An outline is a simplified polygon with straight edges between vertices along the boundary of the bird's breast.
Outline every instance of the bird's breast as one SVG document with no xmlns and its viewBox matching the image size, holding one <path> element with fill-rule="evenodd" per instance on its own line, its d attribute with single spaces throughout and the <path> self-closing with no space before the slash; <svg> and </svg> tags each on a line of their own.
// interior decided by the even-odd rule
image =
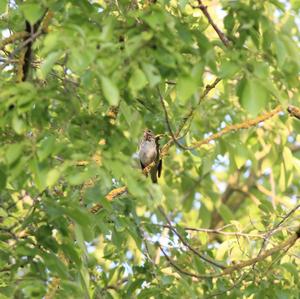
<svg viewBox="0 0 300 299">
<path fill-rule="evenodd" d="M 156 150 L 156 146 L 155 142 L 143 141 L 141 144 L 139 152 L 139 157 L 143 165 L 146 166 L 155 161 L 157 153 Z"/>
</svg>

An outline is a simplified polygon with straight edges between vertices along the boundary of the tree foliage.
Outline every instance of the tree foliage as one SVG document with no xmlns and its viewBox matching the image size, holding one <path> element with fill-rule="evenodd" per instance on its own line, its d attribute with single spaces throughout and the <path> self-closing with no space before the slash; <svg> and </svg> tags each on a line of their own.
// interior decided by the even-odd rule
<svg viewBox="0 0 300 299">
<path fill-rule="evenodd" d="M 299 78 L 300 66 L 299 1 L 270 0 L 212 1 L 163 0 L 153 1 L 125 0 L 107 1 L 43 0 L 11 1 L 1 0 L 0 5 L 1 42 L 0 48 L 0 298 L 215 298 L 299 298 L 299 236 L 300 140 L 297 133 L 300 128 Z M 142 174 L 136 154 L 139 141 L 146 126 L 161 136 L 160 140 L 163 172 L 158 184 L 152 184 L 147 174 L 151 165 Z"/>
</svg>

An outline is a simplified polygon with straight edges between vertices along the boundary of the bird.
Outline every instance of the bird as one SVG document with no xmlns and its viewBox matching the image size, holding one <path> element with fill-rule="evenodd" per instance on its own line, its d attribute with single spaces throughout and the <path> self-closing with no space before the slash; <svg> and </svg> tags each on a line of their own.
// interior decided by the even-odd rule
<svg viewBox="0 0 300 299">
<path fill-rule="evenodd" d="M 150 171 L 151 179 L 153 183 L 157 183 L 157 176 L 160 177 L 162 168 L 162 160 L 160 159 L 159 152 L 159 135 L 157 136 L 149 129 L 145 129 L 139 147 L 139 152 L 138 154 L 142 170 L 153 162 L 155 162 L 155 164 L 151 169 Z"/>
</svg>

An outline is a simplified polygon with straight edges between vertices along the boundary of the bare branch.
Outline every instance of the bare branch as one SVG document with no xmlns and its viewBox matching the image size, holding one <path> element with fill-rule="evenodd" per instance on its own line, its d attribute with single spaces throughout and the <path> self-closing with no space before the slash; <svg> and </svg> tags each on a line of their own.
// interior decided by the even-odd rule
<svg viewBox="0 0 300 299">
<path fill-rule="evenodd" d="M 158 92 L 161 104 L 164 111 L 165 116 L 165 120 L 167 125 L 168 130 L 171 136 L 174 143 L 180 148 L 184 150 L 191 150 L 194 148 L 187 147 L 183 145 L 182 145 L 178 142 L 176 137 L 172 130 L 170 123 L 169 117 L 168 114 L 164 101 L 163 97 L 160 91 L 159 86 L 158 88 Z"/>
<path fill-rule="evenodd" d="M 18 32 L 11 35 L 0 42 L 0 50 L 4 49 L 5 46 L 18 40 L 28 36 L 28 32 L 24 31 L 22 32 Z"/>
<path fill-rule="evenodd" d="M 204 91 L 200 97 L 198 102 L 196 106 L 191 108 L 189 112 L 183 117 L 182 121 L 179 126 L 176 132 L 176 136 L 178 136 L 188 120 L 193 117 L 194 113 L 196 109 L 201 103 L 203 100 L 209 93 L 212 89 L 214 89 L 221 80 L 221 78 L 216 78 L 213 83 L 206 86 Z"/>
<path fill-rule="evenodd" d="M 280 104 L 277 107 L 269 112 L 263 114 L 253 119 L 247 120 L 241 123 L 233 125 L 230 125 L 226 127 L 217 133 L 214 134 L 207 138 L 200 141 L 194 143 L 193 146 L 194 148 L 200 147 L 205 144 L 208 144 L 210 141 L 215 140 L 230 132 L 237 131 L 243 129 L 247 129 L 257 125 L 260 123 L 269 119 L 276 115 L 283 110 Z"/>
<path fill-rule="evenodd" d="M 206 274 L 201 275 L 189 272 L 180 268 L 167 254 L 164 250 L 160 244 L 159 243 L 159 247 L 164 256 L 172 267 L 174 268 L 180 273 L 184 275 L 196 278 L 202 280 L 200 279 L 211 278 L 221 276 L 220 274 Z"/>
<path fill-rule="evenodd" d="M 293 246 L 300 237 L 300 227 L 298 227 L 298 229 L 296 233 L 283 242 L 266 251 L 262 254 L 261 255 L 254 258 L 239 262 L 238 263 L 231 266 L 225 267 L 221 273 L 214 273 L 206 274 L 205 276 L 192 273 L 186 271 L 182 269 L 172 261 L 170 257 L 164 251 L 160 245 L 159 245 L 164 255 L 171 265 L 178 271 L 183 274 L 194 277 L 200 279 L 211 277 L 211 278 L 216 277 L 220 277 L 222 276 L 231 274 L 236 271 L 241 270 L 246 267 L 248 267 L 258 262 L 263 260 L 272 255 L 282 250 L 285 250 L 285 253 Z"/>
<path fill-rule="evenodd" d="M 174 227 L 168 217 L 165 213 L 162 207 L 160 205 L 159 210 L 160 212 L 164 217 L 168 223 L 169 227 L 185 246 L 201 259 L 212 265 L 221 269 L 225 269 L 226 267 L 205 256 L 201 254 L 187 242 L 185 240 L 178 232 Z"/>
<path fill-rule="evenodd" d="M 300 207 L 300 204 L 298 204 L 283 217 L 282 220 L 277 223 L 266 235 L 264 239 L 263 243 L 257 256 L 258 257 L 259 257 L 267 246 L 269 240 L 271 236 L 274 232 L 276 230 Z M 255 265 L 254 263 L 253 268 Z"/>
<path fill-rule="evenodd" d="M 197 0 L 198 4 L 198 6 L 193 6 L 191 7 L 200 9 L 207 19 L 208 21 L 211 25 L 215 31 L 218 35 L 220 39 L 226 48 L 230 46 L 230 43 L 228 39 L 225 35 L 218 27 L 211 17 L 209 13 L 208 14 L 207 6 L 203 5 L 202 1 L 201 0 Z"/>
<path fill-rule="evenodd" d="M 296 233 L 286 240 L 278 245 L 271 248 L 271 249 L 267 250 L 262 254 L 252 259 L 246 260 L 247 261 L 242 261 L 234 265 L 227 267 L 223 272 L 223 274 L 229 274 L 233 273 L 233 272 L 252 265 L 256 263 L 265 259 L 273 254 L 278 252 L 289 247 L 289 248 L 293 246 L 299 238 L 300 236 L 300 227 L 299 227 Z"/>
<path fill-rule="evenodd" d="M 290 105 L 289 105 L 287 109 L 287 110 L 291 116 L 296 117 L 298 119 L 300 119 L 300 109 L 297 107 Z"/>
<path fill-rule="evenodd" d="M 30 44 L 34 42 L 39 36 L 47 32 L 47 29 L 50 21 L 53 16 L 53 14 L 51 11 L 47 11 L 43 19 L 43 21 L 40 29 L 38 30 L 30 36 L 28 32 L 23 32 L 17 33 L 13 35 L 4 41 L 4 46 L 8 43 L 14 42 L 16 40 L 29 36 L 26 40 L 9 55 L 9 60 L 7 61 L 2 65 L 1 66 L 0 71 L 1 71 L 8 65 L 9 65 L 11 59 L 22 50 Z M 0 46 L 3 47 L 3 41 Z M 22 60 L 23 59 L 18 60 L 21 62 Z"/>
<path fill-rule="evenodd" d="M 207 297 L 204 298 L 207 299 L 208 299 L 216 297 L 223 295 L 237 287 L 245 278 L 249 275 L 250 271 L 246 272 L 248 273 L 245 273 L 235 282 L 230 287 L 223 291 L 212 294 Z"/>
<path fill-rule="evenodd" d="M 226 232 L 220 229 L 213 229 L 201 228 L 187 227 L 183 227 L 184 230 L 187 231 L 201 232 L 215 234 L 227 236 L 234 236 L 250 238 L 254 238 L 263 239 L 265 238 L 265 234 L 254 234 L 239 232 Z M 165 227 L 169 229 L 173 229 L 168 225 L 163 225 L 163 227 Z"/>
<path fill-rule="evenodd" d="M 115 198 L 124 194 L 127 192 L 127 187 L 125 186 L 117 188 L 116 188 L 112 190 L 105 196 L 106 200 L 111 201 Z M 102 206 L 101 204 L 97 204 L 91 208 L 90 211 L 91 212 L 95 214 L 96 213 L 102 208 Z"/>
</svg>

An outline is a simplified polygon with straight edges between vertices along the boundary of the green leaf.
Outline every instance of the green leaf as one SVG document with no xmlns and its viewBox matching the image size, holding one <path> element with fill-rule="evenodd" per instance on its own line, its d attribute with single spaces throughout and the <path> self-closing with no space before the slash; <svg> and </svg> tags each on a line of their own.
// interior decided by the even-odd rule
<svg viewBox="0 0 300 299">
<path fill-rule="evenodd" d="M 157 30 L 161 30 L 160 28 L 164 25 L 165 19 L 164 15 L 162 11 L 154 10 L 150 10 L 150 14 L 146 15 L 144 18 L 144 19 L 149 26 L 153 28 L 151 29 Z"/>
<path fill-rule="evenodd" d="M 129 81 L 129 87 L 134 95 L 137 94 L 135 93 L 145 87 L 148 81 L 142 70 L 138 69 L 140 68 L 135 68 Z"/>
<path fill-rule="evenodd" d="M 275 212 L 274 211 L 272 204 L 269 200 L 262 198 L 259 199 L 261 203 L 259 206 L 260 210 L 261 209 L 268 214 L 271 212 Z"/>
<path fill-rule="evenodd" d="M 78 171 L 72 173 L 68 176 L 68 180 L 71 185 L 79 185 L 83 183 L 92 176 L 94 175 L 94 170 L 91 168 L 86 168 L 86 169 Z"/>
<path fill-rule="evenodd" d="M 182 77 L 178 79 L 177 86 L 176 85 L 177 90 L 177 94 L 178 98 L 184 101 L 191 97 L 195 92 L 196 91 L 198 86 L 196 82 L 190 77 L 189 77 L 185 76 L 187 77 Z"/>
<path fill-rule="evenodd" d="M 53 52 L 49 54 L 45 60 L 43 62 L 40 69 L 41 78 L 44 79 L 46 78 L 48 74 L 51 70 L 54 64 L 59 58 L 61 56 L 61 52 L 59 51 L 55 52 Z"/>
<path fill-rule="evenodd" d="M 127 290 L 126 297 L 128 298 L 132 298 L 135 290 L 141 286 L 144 282 L 144 280 L 142 279 L 136 279 L 132 281 L 131 281 Z"/>
<path fill-rule="evenodd" d="M 247 147 L 241 143 L 238 143 L 234 148 L 232 153 L 234 158 L 234 160 L 238 169 L 240 169 L 246 162 L 249 158 L 249 153 Z"/>
<path fill-rule="evenodd" d="M 296 11 L 300 10 L 300 0 L 291 0 L 291 4 L 294 10 L 295 9 Z"/>
<path fill-rule="evenodd" d="M 201 221 L 201 227 L 207 228 L 210 227 L 211 221 L 211 213 L 207 208 L 203 202 L 202 203 L 199 212 L 199 218 Z"/>
<path fill-rule="evenodd" d="M 0 164 L 0 190 L 3 190 L 6 186 L 6 178 L 7 180 L 6 172 L 3 170 L 5 170 L 5 166 L 2 164 Z"/>
<path fill-rule="evenodd" d="M 299 280 L 299 271 L 295 265 L 291 263 L 284 263 L 279 266 L 283 268 L 286 270 L 291 274 L 297 284 Z"/>
<path fill-rule="evenodd" d="M 42 54 L 46 55 L 50 53 L 50 52 L 54 52 L 58 50 L 62 44 L 60 38 L 61 38 L 61 34 L 60 33 L 55 31 L 50 31 L 52 32 L 47 33 L 47 35 L 45 36 L 43 44 L 44 46 L 42 50 Z"/>
<path fill-rule="evenodd" d="M 114 229 L 112 229 L 112 234 L 111 239 L 113 244 L 118 247 L 121 247 L 123 242 L 124 242 L 125 233 L 124 235 L 124 233 L 120 233 L 118 232 Z"/>
<path fill-rule="evenodd" d="M 79 267 L 82 265 L 82 260 L 81 260 L 79 255 L 78 248 L 73 245 L 75 244 L 69 243 L 65 243 L 60 246 L 60 247 L 66 255 L 68 257 Z"/>
<path fill-rule="evenodd" d="M 2 14 L 6 12 L 7 8 L 7 0 L 0 0 L 0 14 Z"/>
<path fill-rule="evenodd" d="M 14 143 L 16 144 L 12 144 L 8 146 L 7 145 L 6 154 L 6 160 L 9 165 L 16 161 L 20 156 L 23 152 L 23 145 L 18 143 Z"/>
<path fill-rule="evenodd" d="M 232 14 L 233 13 L 229 13 L 224 19 L 224 27 L 226 28 L 227 32 L 231 33 L 233 29 L 235 21 L 234 22 L 234 18 Z"/>
<path fill-rule="evenodd" d="M 283 161 L 280 165 L 280 171 L 279 184 L 279 188 L 281 191 L 285 191 L 286 190 L 287 182 L 285 167 L 284 163 Z"/>
<path fill-rule="evenodd" d="M 195 266 L 195 267 L 197 270 L 197 272 L 202 274 L 205 273 L 206 267 L 205 269 L 205 264 L 203 262 L 199 257 L 195 255 L 194 257 L 193 255 L 193 262 Z"/>
<path fill-rule="evenodd" d="M 47 174 L 46 183 L 48 187 L 51 187 L 56 183 L 60 176 L 60 171 L 57 169 L 54 169 L 50 170 Z"/>
<path fill-rule="evenodd" d="M 41 161 L 42 161 L 49 157 L 53 152 L 55 148 L 55 137 L 52 135 L 47 135 L 39 142 L 38 147 L 37 154 L 40 162 Z"/>
<path fill-rule="evenodd" d="M 90 216 L 87 212 L 82 209 L 78 208 L 72 208 L 70 207 L 65 210 L 66 215 L 67 215 L 77 222 L 80 226 L 85 227 L 90 225 L 91 224 L 91 220 L 89 216 Z"/>
<path fill-rule="evenodd" d="M 68 274 L 67 274 L 68 272 L 66 267 L 57 256 L 52 253 L 42 252 L 40 254 L 44 261 L 48 269 L 53 272 L 58 274 L 59 276 L 63 278 L 67 278 Z"/>
<path fill-rule="evenodd" d="M 268 93 L 265 87 L 258 81 L 254 79 L 247 79 L 241 91 L 240 104 L 241 102 L 242 107 L 246 109 L 249 113 L 255 116 L 262 111 L 265 107 L 267 103 L 268 99 Z"/>
<path fill-rule="evenodd" d="M 30 162 L 30 168 L 33 174 L 34 180 L 34 182 L 40 193 L 41 192 L 47 187 L 47 181 L 46 183 L 47 177 L 47 170 L 49 170 L 42 165 L 44 164 L 39 164 L 36 158 Z"/>
<path fill-rule="evenodd" d="M 285 5 L 278 0 L 270 0 L 270 4 L 271 3 L 281 10 L 281 11 L 285 11 L 286 7 L 285 9 Z"/>
<path fill-rule="evenodd" d="M 20 135 L 24 133 L 26 129 L 26 125 L 24 121 L 19 117 L 16 115 L 15 114 L 12 120 L 12 126 L 16 133 Z"/>
<path fill-rule="evenodd" d="M 220 70 L 220 77 L 223 78 L 228 78 L 233 79 L 233 76 L 240 70 L 240 66 L 232 61 L 226 61 L 222 63 Z"/>
<path fill-rule="evenodd" d="M 278 66 L 281 67 L 283 66 L 288 56 L 288 55 L 284 42 L 278 37 L 276 37 L 274 41 L 275 49 L 276 57 L 277 55 Z"/>
<path fill-rule="evenodd" d="M 234 220 L 234 216 L 230 209 L 229 209 L 226 205 L 222 204 L 221 205 L 218 209 L 219 212 L 221 216 L 225 222 L 225 223 L 229 223 L 233 218 Z"/>
<path fill-rule="evenodd" d="M 117 105 L 119 102 L 119 91 L 116 85 L 108 77 L 102 76 L 101 76 L 101 81 L 102 85 L 103 93 L 105 97 L 111 105 Z"/>
<path fill-rule="evenodd" d="M 186 5 L 187 5 L 189 1 L 187 0 L 179 0 L 179 5 L 181 9 L 184 9 Z"/>
<path fill-rule="evenodd" d="M 42 17 L 45 10 L 41 5 L 42 4 L 33 3 L 29 3 L 25 2 L 27 3 L 22 4 L 21 8 L 27 21 L 32 25 L 33 25 Z"/>
<path fill-rule="evenodd" d="M 142 68 L 144 72 L 145 73 L 150 85 L 150 87 L 153 87 L 161 81 L 161 77 L 159 72 L 156 67 L 155 68 L 152 64 L 144 63 L 142 64 Z"/>
<path fill-rule="evenodd" d="M 294 158 L 292 153 L 290 149 L 286 146 L 285 146 L 283 150 L 283 158 L 285 166 L 285 168 L 287 172 L 292 170 L 294 166 Z"/>
<path fill-rule="evenodd" d="M 289 36 L 283 35 L 281 37 L 282 42 L 283 42 L 286 49 L 287 49 L 287 53 L 289 57 L 293 62 L 297 64 L 298 68 L 300 67 L 300 59 L 299 46 L 295 43 L 293 39 L 292 40 Z"/>
<path fill-rule="evenodd" d="M 88 68 L 94 60 L 96 53 L 92 48 L 91 51 L 84 51 L 84 49 L 76 47 L 73 47 L 68 60 L 68 68 L 69 66 L 72 71 L 77 73 L 81 75 L 85 73 L 88 69 Z M 81 30 L 82 29 L 78 30 L 81 31 Z"/>
<path fill-rule="evenodd" d="M 226 240 L 219 246 L 217 250 L 216 259 L 221 260 L 229 256 L 228 255 L 228 254 L 233 245 L 233 240 Z"/>
</svg>

